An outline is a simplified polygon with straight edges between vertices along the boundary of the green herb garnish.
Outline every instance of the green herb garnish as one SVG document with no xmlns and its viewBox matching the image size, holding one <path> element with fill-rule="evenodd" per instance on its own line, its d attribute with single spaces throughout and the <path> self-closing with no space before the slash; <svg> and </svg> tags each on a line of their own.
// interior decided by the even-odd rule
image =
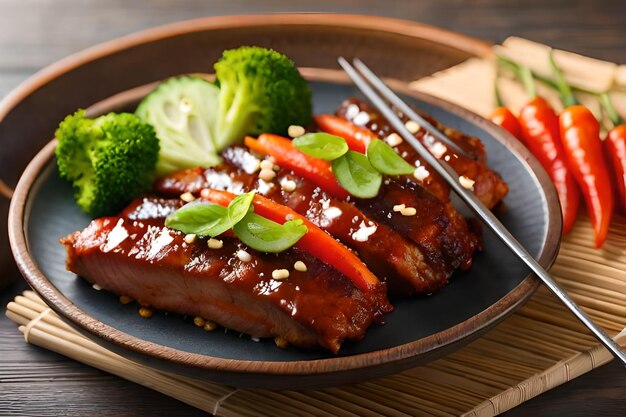
<svg viewBox="0 0 626 417">
<path fill-rule="evenodd" d="M 394 151 L 394 149 L 380 139 L 373 139 L 367 147 L 367 157 L 372 166 L 381 173 L 389 175 L 407 175 L 412 173 L 415 168 Z"/>
<path fill-rule="evenodd" d="M 212 203 L 198 201 L 187 204 L 168 216 L 165 222 L 166 226 L 183 232 L 187 234 L 215 237 L 231 229 L 240 240 L 251 248 L 263 252 L 281 252 L 293 246 L 307 231 L 307 227 L 303 225 L 302 220 L 296 220 L 288 221 L 282 225 L 254 213 L 252 203 L 256 192 L 250 192 L 236 196 L 227 207 Z"/>
<path fill-rule="evenodd" d="M 366 156 L 358 152 L 349 151 L 345 154 L 332 162 L 332 169 L 334 174 L 338 181 L 350 194 L 359 198 L 374 198 L 378 193 L 382 183 L 382 174 L 372 166 Z"/>
<path fill-rule="evenodd" d="M 221 206 L 216 204 L 197 201 L 185 205 L 168 216 L 165 221 L 166 226 L 183 232 L 187 234 L 196 234 L 202 236 L 209 236 L 214 237 L 228 230 L 227 212 L 227 208 Z"/>
<path fill-rule="evenodd" d="M 245 244 L 251 248 L 263 252 L 281 252 L 289 248 L 299 241 L 308 231 L 307 227 L 303 224 L 302 220 L 294 220 L 288 221 L 281 225 L 254 213 L 248 213 L 242 220 L 234 226 L 233 230 L 237 237 Z"/>
<path fill-rule="evenodd" d="M 207 236 L 214 237 L 219 235 L 232 228 L 236 224 L 242 220 L 251 208 L 251 204 L 254 196 L 254 192 L 242 194 L 233 199 L 227 208 L 216 204 L 198 201 L 187 204 L 168 216 L 165 221 L 166 226 L 183 232 L 187 234 L 195 234 L 201 236 Z"/>
<path fill-rule="evenodd" d="M 340 157 L 350 150 L 344 138 L 326 133 L 319 132 L 317 133 L 311 133 L 303 135 L 292 140 L 292 144 L 303 153 L 318 158 L 331 161 Z"/>
</svg>

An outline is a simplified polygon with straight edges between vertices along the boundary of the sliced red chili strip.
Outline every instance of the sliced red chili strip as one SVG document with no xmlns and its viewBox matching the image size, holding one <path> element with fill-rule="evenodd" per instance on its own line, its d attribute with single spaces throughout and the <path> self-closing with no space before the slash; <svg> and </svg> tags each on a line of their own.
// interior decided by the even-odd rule
<svg viewBox="0 0 626 417">
<path fill-rule="evenodd" d="M 254 198 L 253 202 L 255 213 L 281 224 L 288 220 L 300 219 L 309 231 L 294 246 L 311 254 L 341 272 L 361 290 L 369 292 L 379 291 L 382 284 L 376 277 L 355 254 L 306 218 L 289 208 L 257 194 Z M 236 195 L 229 192 L 207 188 L 201 191 L 201 197 L 216 204 L 227 206 Z"/>
<path fill-rule="evenodd" d="M 357 152 L 364 153 L 366 152 L 367 147 L 372 140 L 377 138 L 375 134 L 370 130 L 366 128 L 358 126 L 349 121 L 334 115 L 326 114 L 314 116 L 314 120 L 319 128 L 323 131 L 343 138 L 345 139 L 350 149 Z"/>
<path fill-rule="evenodd" d="M 292 170 L 296 174 L 301 176 L 311 181 L 334 197 L 342 199 L 346 199 L 350 195 L 337 181 L 331 170 L 331 164 L 327 161 L 309 156 L 303 153 L 293 146 L 291 140 L 274 134 L 262 134 L 256 139 L 250 137 L 246 137 L 244 142 L 247 147 L 256 152 L 273 157 L 277 165 Z"/>
</svg>

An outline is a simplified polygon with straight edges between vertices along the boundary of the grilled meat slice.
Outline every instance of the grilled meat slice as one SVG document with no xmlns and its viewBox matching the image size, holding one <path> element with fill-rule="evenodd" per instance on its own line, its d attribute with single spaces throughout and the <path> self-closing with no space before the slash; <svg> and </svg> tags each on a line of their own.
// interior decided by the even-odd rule
<svg viewBox="0 0 626 417">
<path fill-rule="evenodd" d="M 493 208 L 508 192 L 508 187 L 501 177 L 486 165 L 486 157 L 483 145 L 478 138 L 467 136 L 455 130 L 446 127 L 427 115 L 421 114 L 432 124 L 442 131 L 464 150 L 469 156 L 465 156 L 455 153 L 453 149 L 449 149 L 422 129 L 415 133 L 415 137 L 432 150 L 435 155 L 445 159 L 459 175 L 463 175 L 474 181 L 474 194 L 489 208 Z M 352 98 L 343 102 L 337 111 L 337 115 L 352 122 L 363 120 L 367 120 L 364 127 L 368 128 L 381 138 L 385 138 L 395 131 L 381 113 L 366 103 L 356 98 Z M 449 200 L 449 186 L 434 170 L 420 158 L 415 150 L 405 141 L 395 147 L 399 152 L 409 163 L 414 164 L 418 161 L 426 170 L 424 176 L 420 183 L 444 202 Z M 362 112 L 366 113 L 368 117 L 356 117 Z M 402 120 L 406 122 L 408 118 L 404 115 L 400 115 Z"/>
<path fill-rule="evenodd" d="M 479 247 L 479 239 L 469 228 L 467 222 L 454 208 L 450 202 L 443 203 L 423 187 L 406 178 L 391 179 L 387 178 L 378 196 L 372 199 L 355 200 L 355 204 L 364 212 L 376 220 L 389 226 L 415 243 L 426 256 L 429 264 L 438 270 L 443 270 L 448 277 L 456 268 L 467 269 L 471 267 L 473 254 Z M 398 205 L 403 205 L 407 208 L 415 208 L 415 215 L 405 215 L 393 209 Z"/>
<path fill-rule="evenodd" d="M 275 179 L 270 182 L 261 181 L 256 174 L 249 174 L 259 163 L 245 148 L 231 147 L 222 154 L 227 164 L 214 168 L 185 170 L 161 179 L 155 183 L 155 191 L 163 195 L 174 196 L 187 192 L 196 192 L 205 187 L 223 189 L 237 193 L 255 190 L 269 198 L 295 210 L 357 252 L 359 256 L 380 279 L 386 281 L 391 295 L 409 295 L 413 293 L 430 293 L 444 286 L 453 270 L 460 265 L 470 265 L 472 255 L 476 246 L 476 238 L 467 228 L 465 222 L 452 207 L 446 206 L 434 198 L 430 198 L 431 205 L 437 206 L 440 216 L 454 216 L 455 222 L 446 220 L 439 229 L 468 243 L 463 247 L 467 250 L 458 258 L 449 255 L 450 262 L 441 262 L 439 250 L 448 248 L 441 245 L 434 246 L 430 243 L 421 246 L 415 240 L 416 236 L 408 237 L 404 230 L 396 231 L 386 218 L 392 210 L 366 214 L 353 204 L 330 197 L 310 182 L 283 169 L 279 170 Z M 425 207 L 417 206 L 417 210 L 428 216 Z M 280 184 L 294 184 L 286 191 Z M 453 227 L 454 231 L 446 231 L 446 227 Z M 424 194 L 431 194 L 422 189 Z"/>
<path fill-rule="evenodd" d="M 383 293 L 365 293 L 359 290 L 344 276 L 320 261 L 294 248 L 279 254 L 262 254 L 249 249 L 233 238 L 223 238 L 223 248 L 210 250 L 204 238 L 192 243 L 185 243 L 183 234 L 163 226 L 163 219 L 146 217 L 142 220 L 133 220 L 128 217 L 108 217 L 94 220 L 85 230 L 76 232 L 60 240 L 67 248 L 67 269 L 113 293 L 130 296 L 142 305 L 177 313 L 204 317 L 230 329 L 257 337 L 280 336 L 294 345 L 309 348 L 319 345 L 337 353 L 344 340 L 362 340 L 369 325 L 375 321 L 381 321 L 383 313 L 389 311 L 390 307 Z M 159 212 L 165 212 L 179 203 L 145 199 L 134 203 L 125 211 L 126 215 L 149 212 L 159 205 Z M 291 270 L 289 277 L 283 280 L 273 280 L 271 271 L 284 268 Z M 307 265 L 307 272 L 296 271 L 292 267 L 298 259 Z M 242 260 L 236 253 L 244 249 L 250 256 Z"/>
</svg>

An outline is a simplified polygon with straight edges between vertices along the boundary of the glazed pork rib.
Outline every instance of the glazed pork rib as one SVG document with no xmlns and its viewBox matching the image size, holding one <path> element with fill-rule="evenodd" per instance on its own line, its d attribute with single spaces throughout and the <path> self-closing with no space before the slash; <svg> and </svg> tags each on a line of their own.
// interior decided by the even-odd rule
<svg viewBox="0 0 626 417">
<path fill-rule="evenodd" d="M 372 322 L 381 322 L 382 314 L 391 310 L 382 285 L 380 292 L 364 293 L 342 274 L 294 247 L 280 254 L 264 254 L 253 251 L 234 238 L 223 238 L 223 247 L 211 250 L 203 238 L 187 244 L 182 233 L 165 227 L 163 217 L 180 207 L 180 200 L 145 198 L 132 203 L 120 216 L 95 219 L 85 230 L 76 232 L 60 240 L 67 248 L 67 268 L 90 282 L 116 294 L 129 296 L 141 305 L 188 315 L 204 317 L 230 329 L 257 337 L 282 337 L 292 344 L 301 347 L 321 346 L 337 353 L 344 340 L 361 340 Z M 272 270 L 284 268 L 291 270 L 287 280 L 272 279 Z M 296 271 L 292 267 L 297 260 L 304 262 L 307 267 L 305 272 Z"/>
<path fill-rule="evenodd" d="M 466 177 L 474 182 L 473 188 L 476 195 L 487 208 L 492 208 L 508 194 L 508 187 L 501 177 L 486 165 L 486 157 L 484 146 L 478 138 L 467 136 L 455 130 L 446 127 L 428 115 L 420 114 L 429 122 L 442 131 L 460 147 L 464 150 L 467 156 L 455 153 L 453 149 L 449 149 L 443 144 L 436 140 L 423 129 L 416 131 L 415 136 L 439 158 L 444 158 L 457 173 Z M 381 113 L 366 103 L 356 98 L 352 98 L 343 102 L 337 110 L 337 116 L 369 129 L 382 139 L 393 133 L 397 133 Z M 450 189 L 447 183 L 425 162 L 420 158 L 415 150 L 405 141 L 395 147 L 401 155 L 410 163 L 415 165 L 417 160 L 425 168 L 424 176 L 419 183 L 425 187 L 443 201 L 448 201 Z M 407 122 L 408 118 L 404 115 L 400 114 L 402 121 Z"/>
<path fill-rule="evenodd" d="M 430 293 L 444 286 L 455 269 L 459 267 L 468 268 L 471 264 L 472 256 L 478 244 L 476 236 L 469 231 L 466 223 L 449 203 L 442 203 L 421 187 L 416 185 L 400 189 L 389 180 L 383 187 L 383 191 L 388 188 L 396 190 L 388 194 L 400 202 L 389 205 L 380 199 L 357 201 L 356 205 L 329 196 L 310 182 L 284 169 L 279 170 L 272 181 L 261 181 L 254 169 L 260 162 L 244 148 L 232 147 L 224 151 L 225 164 L 214 168 L 185 170 L 158 180 L 153 187 L 157 193 L 171 197 L 178 196 L 185 192 L 197 193 L 203 188 L 223 189 L 235 193 L 240 193 L 255 190 L 267 197 L 296 211 L 355 251 L 372 272 L 387 283 L 391 295 L 409 295 L 413 293 Z M 395 218 L 401 215 L 393 212 L 393 205 L 403 201 L 418 211 L 417 215 L 400 223 L 406 226 L 398 227 Z M 392 221 L 389 217 L 391 213 L 398 214 Z M 406 198 L 402 199 L 401 193 L 407 193 Z M 291 187 L 284 187 L 285 183 L 291 183 Z"/>
</svg>

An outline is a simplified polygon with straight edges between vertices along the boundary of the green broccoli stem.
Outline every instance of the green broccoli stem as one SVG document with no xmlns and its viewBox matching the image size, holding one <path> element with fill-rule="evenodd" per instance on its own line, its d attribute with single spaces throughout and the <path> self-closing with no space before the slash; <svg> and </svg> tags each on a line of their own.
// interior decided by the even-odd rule
<svg viewBox="0 0 626 417">
<path fill-rule="evenodd" d="M 220 129 L 216 144 L 219 148 L 235 141 L 239 141 L 243 140 L 245 134 L 255 125 L 256 119 L 260 113 L 260 108 L 254 104 L 257 101 L 250 98 L 250 93 L 247 88 L 239 88 L 235 93 L 233 100 L 229 107 L 222 124 L 220 125 Z"/>
</svg>

